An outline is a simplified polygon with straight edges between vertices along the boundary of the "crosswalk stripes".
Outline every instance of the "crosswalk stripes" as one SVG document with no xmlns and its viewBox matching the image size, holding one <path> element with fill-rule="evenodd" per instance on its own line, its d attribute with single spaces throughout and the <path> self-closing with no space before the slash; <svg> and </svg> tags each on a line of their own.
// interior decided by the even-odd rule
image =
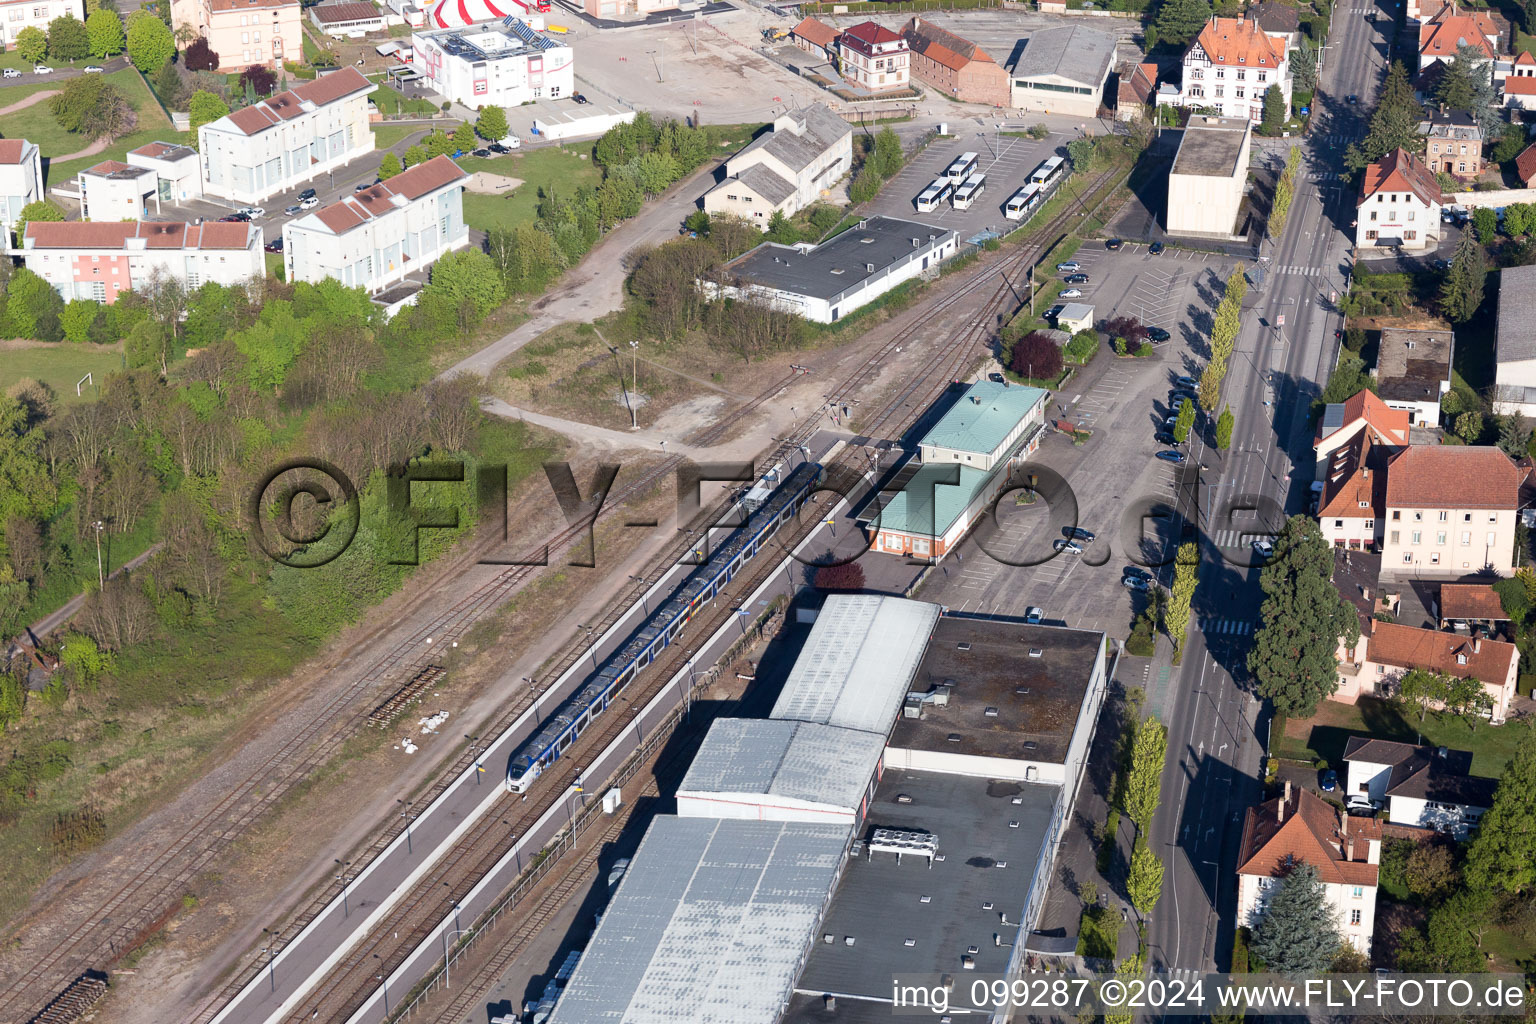
<svg viewBox="0 0 1536 1024">
<path fill-rule="evenodd" d="M 1208 635 L 1231 636 L 1247 636 L 1253 631 L 1253 625 L 1251 621 L 1226 618 L 1200 619 L 1199 626 L 1200 631 Z"/>
<path fill-rule="evenodd" d="M 1309 174 L 1307 180 L 1317 183 L 1329 182 L 1333 181 L 1342 180 L 1344 176 L 1340 173 L 1336 172 L 1326 172 L 1324 173 L 1315 173 Z"/>
</svg>

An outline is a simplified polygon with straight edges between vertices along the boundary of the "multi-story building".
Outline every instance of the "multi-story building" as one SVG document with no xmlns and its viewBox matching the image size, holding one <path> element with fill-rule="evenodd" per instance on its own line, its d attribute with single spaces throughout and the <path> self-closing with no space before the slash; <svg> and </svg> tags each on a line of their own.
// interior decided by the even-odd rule
<svg viewBox="0 0 1536 1024">
<path fill-rule="evenodd" d="M 346 67 L 205 124 L 199 130 L 199 149 L 202 156 L 205 193 L 238 202 L 256 203 L 306 183 L 374 150 L 374 137 L 369 127 L 367 97 L 376 87 L 354 68 Z"/>
<path fill-rule="evenodd" d="M 1419 27 L 1419 65 L 1422 72 L 1435 63 L 1448 63 L 1455 59 L 1460 46 L 1466 45 L 1474 47 L 1483 53 L 1489 61 L 1495 60 L 1503 50 L 1500 24 L 1486 11 L 1462 12 L 1452 3 L 1441 9 Z"/>
<path fill-rule="evenodd" d="M 760 135 L 726 162 L 726 178 L 704 196 L 704 209 L 711 215 L 723 214 L 741 218 L 766 231 L 773 213 L 782 212 L 788 217 L 811 203 L 850 170 L 852 161 L 852 126 L 824 105 L 818 103 L 777 117 L 772 131 Z"/>
<path fill-rule="evenodd" d="M 1423 746 L 1365 736 L 1351 736 L 1344 747 L 1344 759 L 1347 766 L 1346 797 L 1353 802 L 1362 798 L 1378 808 L 1386 807 L 1391 824 L 1431 829 L 1462 838 L 1490 806 L 1498 780 L 1473 776 L 1470 772 L 1472 757 L 1470 752 Z"/>
<path fill-rule="evenodd" d="M 1493 411 L 1500 416 L 1514 413 L 1536 418 L 1536 266 L 1521 266 L 1502 269 L 1498 301 L 1495 352 L 1495 382 Z M 1520 156 L 1532 155 L 1533 176 L 1536 176 L 1536 145 Z"/>
<path fill-rule="evenodd" d="M 1512 109 L 1529 110 L 1536 109 L 1536 57 L 1523 49 L 1511 62 L 1498 62 L 1503 66 L 1505 73 L 1502 80 L 1504 107 Z M 1522 174 L 1522 181 L 1529 181 Z"/>
<path fill-rule="evenodd" d="M 1425 329 L 1386 328 L 1381 331 L 1376 364 L 1377 392 L 1388 407 L 1409 413 L 1412 426 L 1435 427 L 1440 423 L 1442 397 L 1450 391 L 1454 348 L 1454 335 L 1449 323 Z"/>
<path fill-rule="evenodd" d="M 126 291 L 144 288 L 157 278 L 180 280 L 189 290 L 211 281 L 232 286 L 265 275 L 262 230 L 253 224 L 236 222 L 76 222 L 28 222 L 21 245 L 10 253 L 21 258 L 27 268 L 47 280 L 65 300 L 85 299 L 112 304 Z"/>
<path fill-rule="evenodd" d="M 1183 76 L 1178 104 L 1188 107 L 1214 109 L 1220 116 L 1240 118 L 1255 122 L 1262 121 L 1265 96 L 1271 86 L 1279 85 L 1287 117 L 1291 108 L 1292 82 L 1286 37 L 1267 35 L 1254 20 L 1214 17 L 1202 30 L 1183 58 Z"/>
<path fill-rule="evenodd" d="M 1105 32 L 1076 25 L 1043 30 L 1027 38 L 1008 69 L 1010 80 L 1010 105 L 1017 110 L 1085 117 L 1096 117 L 1104 100 L 1107 81 L 1116 63 L 1117 37 Z"/>
<path fill-rule="evenodd" d="M 1474 178 L 1482 172 L 1483 164 L 1482 155 L 1483 135 L 1475 120 L 1464 110 L 1437 110 L 1430 111 L 1426 119 L 1419 123 L 1418 132 L 1426 138 L 1426 152 L 1425 163 L 1430 171 L 1447 173 L 1460 178 Z"/>
<path fill-rule="evenodd" d="M 1431 247 L 1439 241 L 1443 197 L 1435 176 L 1424 164 L 1404 149 L 1400 148 L 1367 167 L 1363 174 L 1355 224 L 1357 249 L 1393 247 L 1415 250 Z"/>
<path fill-rule="evenodd" d="M 1354 646 L 1339 651 L 1339 684 L 1331 699 L 1353 704 L 1362 696 L 1394 697 L 1404 675 L 1416 668 L 1453 679 L 1478 680 L 1486 696 L 1489 716 L 1496 725 L 1505 721 L 1515 693 L 1519 663 L 1519 650 L 1512 644 L 1485 638 L 1479 633 L 1468 634 L 1421 628 L 1372 619 Z"/>
<path fill-rule="evenodd" d="M 1381 540 L 1383 574 L 1414 576 L 1429 575 L 1463 575 L 1487 571 L 1508 575 L 1513 569 L 1515 531 L 1525 475 L 1500 448 L 1489 446 L 1413 445 L 1395 454 L 1386 465 L 1385 521 L 1376 523 Z"/>
<path fill-rule="evenodd" d="M 0 0 L 0 43 L 7 49 L 15 49 L 17 35 L 26 27 L 35 27 L 46 33 L 53 19 L 69 15 L 81 20 L 86 17 L 83 0 Z"/>
<path fill-rule="evenodd" d="M 901 36 L 872 21 L 866 21 L 844 30 L 839 40 L 840 70 L 844 77 L 855 84 L 876 92 L 903 89 L 909 84 L 910 54 L 907 41 Z"/>
<path fill-rule="evenodd" d="M 901 30 L 911 52 L 911 75 L 958 100 L 1004 107 L 1010 103 L 1010 86 L 1008 74 L 989 54 L 974 43 L 914 16 Z"/>
<path fill-rule="evenodd" d="M 146 167 L 155 172 L 157 179 L 157 197 L 162 202 L 179 203 L 202 196 L 200 163 L 197 151 L 188 146 L 156 141 L 130 151 L 127 155 L 127 163 L 132 166 Z"/>
<path fill-rule="evenodd" d="M 1382 840 L 1382 824 L 1373 818 L 1346 816 L 1306 789 L 1294 789 L 1287 779 L 1282 795 L 1247 810 L 1238 857 L 1237 926 L 1255 928 L 1262 920 L 1271 897 L 1293 866 L 1306 863 L 1316 871 L 1341 938 L 1367 956 L 1371 949 Z"/>
<path fill-rule="evenodd" d="M 489 105 L 511 107 L 542 98 L 568 97 L 575 92 L 573 52 L 570 47 L 532 29 L 521 20 L 509 17 L 499 24 L 412 34 L 413 66 L 426 77 L 426 88 L 471 108 Z"/>
<path fill-rule="evenodd" d="M 1408 414 L 1391 408 L 1369 389 L 1364 389 L 1344 402 L 1326 405 L 1319 420 L 1314 441 L 1316 479 L 1321 482 L 1328 475 L 1334 452 L 1364 434 L 1369 434 L 1373 443 L 1393 449 L 1405 448 L 1410 442 L 1410 419 Z"/>
<path fill-rule="evenodd" d="M 0 225 L 7 230 L 19 220 L 22 208 L 43 198 L 43 178 L 41 168 L 39 146 L 24 139 L 0 139 Z M 10 239 L 8 232 L 5 237 L 8 243 Z"/>
<path fill-rule="evenodd" d="M 205 39 L 219 59 L 219 70 L 228 73 L 255 65 L 277 68 L 284 58 L 296 58 L 302 55 L 301 5 L 299 0 L 172 0 L 171 13 L 173 27 L 189 26 Z"/>
<path fill-rule="evenodd" d="M 447 156 L 439 156 L 379 184 L 289 222 L 283 229 L 286 280 L 316 282 L 328 278 L 373 292 L 381 291 L 412 273 L 421 273 L 443 254 L 468 245 L 469 239 L 462 209 L 463 186 L 469 175 Z"/>
<path fill-rule="evenodd" d="M 108 160 L 81 171 L 76 182 L 83 220 L 136 220 L 161 215 L 163 205 L 173 205 L 201 195 L 197 153 L 189 147 L 156 142 L 129 152 L 127 161 Z"/>
<path fill-rule="evenodd" d="M 1234 232 L 1246 185 L 1250 160 L 1252 122 L 1246 119 L 1222 118 L 1196 114 L 1190 117 L 1169 173 L 1165 224 L 1169 234 L 1230 237 Z"/>
</svg>

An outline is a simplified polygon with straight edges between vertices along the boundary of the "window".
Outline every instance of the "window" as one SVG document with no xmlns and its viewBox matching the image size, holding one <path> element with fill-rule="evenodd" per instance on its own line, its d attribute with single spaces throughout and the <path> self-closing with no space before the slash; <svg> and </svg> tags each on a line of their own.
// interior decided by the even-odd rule
<svg viewBox="0 0 1536 1024">
<path fill-rule="evenodd" d="M 1400 531 L 1390 531 L 1390 544 L 1396 545 L 1400 543 Z"/>
<path fill-rule="evenodd" d="M 1413 511 L 1413 517 L 1414 521 L 1418 522 L 1423 520 L 1423 511 Z"/>
<path fill-rule="evenodd" d="M 1416 231 L 1412 230 L 1406 230 L 1404 233 L 1404 239 L 1410 241 L 1416 239 Z"/>
<path fill-rule="evenodd" d="M 1214 92 L 1215 98 L 1220 98 L 1224 96 L 1224 86 L 1216 86 Z"/>
<path fill-rule="evenodd" d="M 1358 899 L 1363 897 L 1363 886 L 1354 886 L 1351 893 L 1352 897 Z M 1368 792 L 1368 785 L 1362 785 L 1361 788 L 1362 792 Z"/>
<path fill-rule="evenodd" d="M 1438 513 L 1439 521 L 1443 522 L 1447 521 L 1448 517 L 1448 511 L 1442 510 Z"/>
<path fill-rule="evenodd" d="M 1244 69 L 1238 69 L 1236 72 L 1236 80 L 1242 81 L 1246 79 L 1246 74 Z"/>
<path fill-rule="evenodd" d="M 1421 542 L 1422 535 L 1421 531 L 1411 531 L 1411 544 L 1415 545 L 1419 545 Z"/>
<path fill-rule="evenodd" d="M 1498 520 L 1497 513 L 1489 514 L 1489 518 L 1488 520 L 1490 524 L 1496 524 Z"/>
<path fill-rule="evenodd" d="M 1245 97 L 1245 92 L 1243 88 L 1239 87 L 1240 88 L 1235 89 L 1235 97 L 1240 99 Z"/>
<path fill-rule="evenodd" d="M 1406 564 L 1412 564 L 1412 553 L 1405 552 L 1403 556 L 1403 562 Z"/>
<path fill-rule="evenodd" d="M 1490 547 L 1496 544 L 1496 533 L 1491 531 L 1487 533 L 1487 543 Z"/>
<path fill-rule="evenodd" d="M 1416 211 L 1410 210 L 1407 215 L 1407 220 L 1411 222 L 1416 219 Z"/>
<path fill-rule="evenodd" d="M 1374 520 L 1368 519 L 1364 523 L 1364 528 L 1367 530 L 1374 530 Z"/>
<path fill-rule="evenodd" d="M 1344 521 L 1341 519 L 1336 519 L 1334 522 L 1335 529 L 1342 529 L 1344 525 Z"/>
<path fill-rule="evenodd" d="M 1440 556 L 1438 552 L 1434 553 L 1431 553 L 1430 562 L 1432 565 L 1439 564 Z"/>
<path fill-rule="evenodd" d="M 1353 909 L 1350 913 L 1350 924 L 1357 926 L 1361 924 L 1362 918 L 1362 912 L 1358 909 Z"/>
<path fill-rule="evenodd" d="M 1391 518 L 1395 521 L 1400 520 L 1401 516 L 1400 510 L 1393 510 Z"/>
<path fill-rule="evenodd" d="M 1267 81 L 1267 72 L 1259 71 L 1257 74 L 1257 79 L 1260 83 Z"/>
<path fill-rule="evenodd" d="M 1471 522 L 1472 517 L 1471 513 L 1464 513 L 1463 521 L 1467 523 Z"/>
<path fill-rule="evenodd" d="M 1437 541 L 1437 545 L 1444 546 L 1446 543 L 1447 534 L 1442 531 L 1436 533 Z"/>
<path fill-rule="evenodd" d="M 1463 173 L 1467 172 L 1467 165 L 1465 161 L 1463 161 L 1458 164 L 1458 168 L 1459 172 Z"/>
<path fill-rule="evenodd" d="M 1461 535 L 1461 544 L 1465 546 L 1470 544 L 1470 531 L 1463 531 Z"/>
<path fill-rule="evenodd" d="M 1377 221 L 1378 211 L 1372 210 L 1370 213 L 1370 221 Z M 1371 237 L 1375 237 L 1373 234 Z"/>
<path fill-rule="evenodd" d="M 241 40 L 243 44 L 249 44 L 251 40 L 250 39 L 250 32 L 243 32 L 241 35 Z M 248 57 L 248 50 L 247 55 Z"/>
</svg>

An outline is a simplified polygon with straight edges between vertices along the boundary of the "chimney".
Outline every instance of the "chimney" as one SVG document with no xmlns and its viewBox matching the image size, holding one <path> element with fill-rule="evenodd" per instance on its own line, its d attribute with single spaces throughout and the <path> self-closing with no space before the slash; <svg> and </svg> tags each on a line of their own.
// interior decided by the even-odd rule
<svg viewBox="0 0 1536 1024">
<path fill-rule="evenodd" d="M 1285 808 L 1291 799 L 1291 782 L 1287 779 L 1284 784 L 1283 795 L 1282 799 L 1277 806 L 1277 823 L 1283 824 L 1285 817 Z"/>
<path fill-rule="evenodd" d="M 1362 598 L 1368 602 L 1371 598 L 1371 591 L 1369 587 L 1363 586 L 1361 588 Z"/>
<path fill-rule="evenodd" d="M 1479 636 L 1474 636 L 1472 640 L 1472 648 L 1474 654 L 1480 653 L 1481 637 Z"/>
</svg>

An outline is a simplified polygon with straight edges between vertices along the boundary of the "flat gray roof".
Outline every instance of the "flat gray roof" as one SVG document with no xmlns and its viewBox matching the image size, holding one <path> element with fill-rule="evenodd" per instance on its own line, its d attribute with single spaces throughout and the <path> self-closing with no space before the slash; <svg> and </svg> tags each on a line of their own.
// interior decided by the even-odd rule
<svg viewBox="0 0 1536 1024">
<path fill-rule="evenodd" d="M 1377 360 L 1378 392 L 1382 399 L 1413 402 L 1439 401 L 1441 384 L 1451 379 L 1454 342 L 1453 330 L 1448 326 L 1426 330 L 1384 327 L 1380 335 Z"/>
<path fill-rule="evenodd" d="M 856 814 L 884 747 L 884 738 L 875 733 L 790 720 L 724 719 L 714 721 L 678 789 L 678 793 L 755 795 L 832 806 Z"/>
<path fill-rule="evenodd" d="M 895 721 L 939 616 L 939 605 L 889 596 L 832 594 L 827 598 L 772 711 L 770 718 L 798 720 L 875 733 L 884 739 Z"/>
<path fill-rule="evenodd" d="M 1237 118 L 1222 118 L 1199 115 L 1192 117 L 1183 134 L 1171 173 L 1185 175 L 1223 177 L 1246 176 L 1246 169 L 1237 166 L 1249 128 L 1248 123 Z"/>
<path fill-rule="evenodd" d="M 1536 359 L 1536 265 L 1503 268 L 1500 272 L 1500 287 L 1498 303 L 1496 357 L 1499 362 Z"/>
<path fill-rule="evenodd" d="M 1113 65 L 1116 49 L 1116 37 L 1108 33 L 1078 25 L 1042 30 L 1027 38 L 1022 51 L 1007 71 L 1015 80 L 1056 76 L 1094 87 L 1102 85 Z"/>
<path fill-rule="evenodd" d="M 1104 638 L 1102 632 L 951 615 L 941 618 L 913 682 L 913 691 L 925 692 L 949 683 L 950 694 L 948 706 L 924 705 L 921 718 L 899 717 L 889 740 L 890 747 L 1063 764 Z M 958 733 L 958 742 L 948 739 Z"/>
<path fill-rule="evenodd" d="M 889 1001 L 895 973 L 950 973 L 965 979 L 961 959 L 973 945 L 976 973 L 1002 973 L 1006 968 L 1025 900 L 1037 869 L 1059 788 L 945 774 L 889 770 L 878 787 L 861 838 L 867 840 L 875 827 L 927 832 L 937 839 L 937 855 L 931 869 L 924 855 L 907 853 L 898 864 L 895 854 L 864 850 L 850 857 L 796 990 L 813 996 L 829 993 Z M 813 1014 L 785 1017 L 793 1024 L 821 1020 L 818 1000 Z M 1005 945 L 993 945 L 996 933 L 1005 935 Z"/>
<path fill-rule="evenodd" d="M 826 300 L 852 289 L 917 251 L 924 251 L 957 236 L 955 232 L 901 219 L 874 216 L 809 250 L 767 242 L 724 265 L 724 278 L 740 277 L 746 283 Z"/>
<path fill-rule="evenodd" d="M 796 970 L 841 868 L 851 830 L 844 826 L 662 816 L 651 824 L 551 1017 L 551 1024 L 745 1024 L 775 1021 L 790 997 Z"/>
</svg>

